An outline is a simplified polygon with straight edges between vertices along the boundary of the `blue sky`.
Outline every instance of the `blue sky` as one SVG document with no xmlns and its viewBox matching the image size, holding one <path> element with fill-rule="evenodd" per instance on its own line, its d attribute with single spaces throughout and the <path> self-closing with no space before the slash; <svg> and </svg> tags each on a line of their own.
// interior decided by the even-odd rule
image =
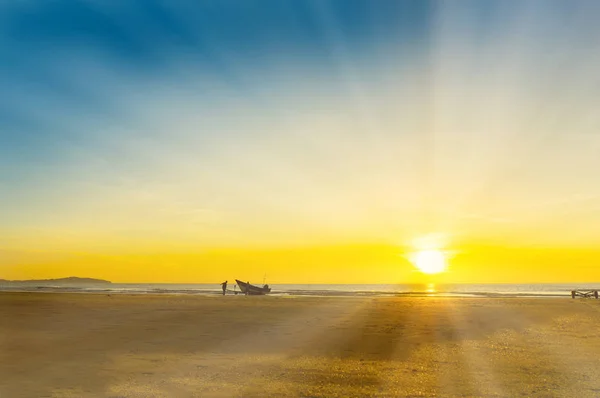
<svg viewBox="0 0 600 398">
<path fill-rule="evenodd" d="M 30 158 L 41 160 L 40 156 L 61 156 L 61 141 L 86 141 L 87 132 L 73 132 L 64 126 L 71 119 L 88 118 L 108 123 L 128 123 L 128 114 L 111 94 L 111 87 L 104 87 L 102 95 L 94 83 L 111 76 L 135 85 L 188 84 L 178 67 L 183 63 L 187 73 L 201 75 L 196 79 L 213 79 L 229 90 L 227 94 L 246 98 L 258 95 L 270 79 L 271 68 L 283 68 L 296 57 L 325 70 L 324 74 L 335 74 L 334 42 L 343 36 L 346 58 L 372 56 L 378 42 L 404 43 L 404 47 L 415 46 L 427 35 L 428 4 L 424 2 L 379 1 L 376 7 L 362 1 L 333 2 L 275 1 L 247 2 L 234 1 L 180 2 L 141 1 L 133 2 L 70 1 L 35 2 L 18 1 L 2 4 L 0 47 L 2 58 L 2 102 L 1 112 L 3 155 L 13 158 L 17 163 L 11 173 L 23 171 L 18 162 Z M 206 100 L 220 92 L 214 90 L 204 96 Z M 193 94 L 202 98 L 202 90 Z M 331 26 L 325 21 L 332 18 Z"/>
<path fill-rule="evenodd" d="M 0 236 L 8 247 L 29 247 L 34 240 L 53 248 L 107 250 L 119 242 L 184 242 L 189 245 L 325 241 L 384 241 L 402 245 L 421 234 L 440 233 L 458 239 L 464 236 L 571 244 L 597 243 L 600 209 L 596 170 L 600 170 L 598 129 L 599 7 L 592 1 L 252 1 L 4 1 L 0 2 L 0 209 Z M 574 231 L 568 238 L 556 232 L 562 224 Z"/>
</svg>

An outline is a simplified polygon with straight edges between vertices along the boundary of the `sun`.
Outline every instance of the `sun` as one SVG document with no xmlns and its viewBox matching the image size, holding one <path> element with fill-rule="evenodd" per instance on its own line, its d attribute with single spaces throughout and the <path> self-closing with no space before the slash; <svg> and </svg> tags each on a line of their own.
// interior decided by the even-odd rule
<svg viewBox="0 0 600 398">
<path fill-rule="evenodd" d="M 423 250 L 416 252 L 410 256 L 410 261 L 422 272 L 426 274 L 435 274 L 443 272 L 447 267 L 447 262 L 445 253 L 443 251 L 431 249 L 432 250 Z"/>
</svg>

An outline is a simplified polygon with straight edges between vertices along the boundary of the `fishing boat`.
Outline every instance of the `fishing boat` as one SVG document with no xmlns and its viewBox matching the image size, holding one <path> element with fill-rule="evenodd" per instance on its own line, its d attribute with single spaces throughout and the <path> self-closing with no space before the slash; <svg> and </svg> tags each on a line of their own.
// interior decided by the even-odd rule
<svg viewBox="0 0 600 398">
<path fill-rule="evenodd" d="M 240 289 L 241 293 L 251 295 L 263 295 L 267 294 L 271 292 L 271 288 L 266 284 L 262 287 L 255 286 L 248 283 L 236 279 L 236 282 Z"/>
</svg>

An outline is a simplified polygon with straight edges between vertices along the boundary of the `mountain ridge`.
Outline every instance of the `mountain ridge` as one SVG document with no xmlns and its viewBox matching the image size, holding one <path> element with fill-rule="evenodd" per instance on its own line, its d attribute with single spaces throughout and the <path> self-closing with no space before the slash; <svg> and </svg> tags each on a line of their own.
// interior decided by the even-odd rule
<svg viewBox="0 0 600 398">
<path fill-rule="evenodd" d="M 68 284 L 109 284 L 113 283 L 107 280 L 92 278 L 79 277 L 75 277 L 71 276 L 72 277 L 49 279 L 42 279 L 20 280 L 12 280 L 0 279 L 0 283 L 19 284 L 47 283 Z"/>
</svg>

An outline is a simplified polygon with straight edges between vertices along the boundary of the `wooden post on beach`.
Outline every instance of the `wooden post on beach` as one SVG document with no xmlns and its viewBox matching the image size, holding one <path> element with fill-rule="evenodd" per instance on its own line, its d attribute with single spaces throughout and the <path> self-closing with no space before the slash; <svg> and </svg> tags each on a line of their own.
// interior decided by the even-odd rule
<svg viewBox="0 0 600 398">
<path fill-rule="evenodd" d="M 572 298 L 574 299 L 577 297 L 587 298 L 591 298 L 593 296 L 596 300 L 599 297 L 598 290 L 572 290 L 571 293 Z"/>
</svg>

